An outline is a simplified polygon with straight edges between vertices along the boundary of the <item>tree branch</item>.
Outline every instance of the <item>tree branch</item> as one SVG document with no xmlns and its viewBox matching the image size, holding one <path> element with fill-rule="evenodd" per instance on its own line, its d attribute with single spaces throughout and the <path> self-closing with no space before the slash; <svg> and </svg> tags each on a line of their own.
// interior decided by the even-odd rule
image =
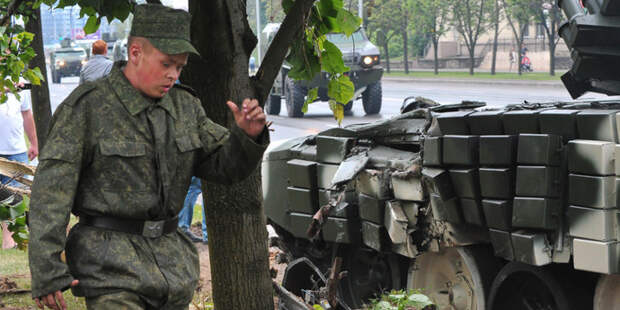
<svg viewBox="0 0 620 310">
<path fill-rule="evenodd" d="M 12 0 L 9 4 L 7 8 L 7 12 L 5 16 L 4 15 L 0 21 L 0 26 L 7 26 L 10 21 L 11 15 L 12 17 L 16 9 L 21 5 L 24 0 Z"/>
<path fill-rule="evenodd" d="M 265 100 L 288 52 L 289 47 L 292 41 L 299 37 L 302 33 L 306 17 L 312 6 L 315 0 L 297 0 L 285 18 L 268 49 L 255 77 L 254 85 L 259 102 L 263 103 Z"/>
</svg>

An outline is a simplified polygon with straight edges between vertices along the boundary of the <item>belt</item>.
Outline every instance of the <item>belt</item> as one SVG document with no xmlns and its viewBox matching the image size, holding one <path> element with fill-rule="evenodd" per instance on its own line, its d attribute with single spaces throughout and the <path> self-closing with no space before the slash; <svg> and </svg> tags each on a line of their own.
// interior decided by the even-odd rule
<svg viewBox="0 0 620 310">
<path fill-rule="evenodd" d="M 156 238 L 175 231 L 178 225 L 178 217 L 176 216 L 172 219 L 156 221 L 149 221 L 130 219 L 100 216 L 92 216 L 84 214 L 80 214 L 79 218 L 79 222 L 84 225 L 110 230 L 134 234 L 150 238 Z"/>
</svg>

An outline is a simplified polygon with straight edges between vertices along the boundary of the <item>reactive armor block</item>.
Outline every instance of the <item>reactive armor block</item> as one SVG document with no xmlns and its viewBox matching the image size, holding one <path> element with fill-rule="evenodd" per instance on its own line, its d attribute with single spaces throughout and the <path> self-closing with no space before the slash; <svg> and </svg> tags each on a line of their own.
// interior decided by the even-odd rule
<svg viewBox="0 0 620 310">
<path fill-rule="evenodd" d="M 393 190 L 394 198 L 401 200 L 420 201 L 425 201 L 425 191 L 422 185 L 421 177 L 408 172 L 403 173 L 392 173 L 391 178 L 392 186 Z"/>
<path fill-rule="evenodd" d="M 512 200 L 494 200 L 484 199 L 482 203 L 484 214 L 487 226 L 494 229 L 508 231 L 512 230 L 512 215 L 513 209 Z"/>
<path fill-rule="evenodd" d="M 393 203 L 391 201 L 386 204 L 384 220 L 384 224 L 386 228 L 392 242 L 396 244 L 403 243 L 407 241 L 407 235 L 408 219 L 401 205 L 397 203 Z"/>
<path fill-rule="evenodd" d="M 300 213 L 305 213 L 312 214 L 318 211 L 317 196 L 316 191 L 310 189 L 294 187 L 288 187 L 287 190 L 289 202 L 288 206 L 290 211 Z"/>
<path fill-rule="evenodd" d="M 345 158 L 354 144 L 355 140 L 351 138 L 324 136 L 316 136 L 317 154 L 317 159 L 319 162 L 328 163 L 338 164 L 342 162 Z"/>
<path fill-rule="evenodd" d="M 552 109 L 550 110 L 541 111 L 539 114 L 540 132 L 543 134 L 550 134 L 562 137 L 564 141 L 572 140 L 577 138 L 577 129 L 576 116 L 579 110 Z"/>
<path fill-rule="evenodd" d="M 442 149 L 442 137 L 429 137 L 424 138 L 424 142 L 423 147 L 424 147 L 423 166 L 442 166 L 442 157 L 443 156 Z"/>
<path fill-rule="evenodd" d="M 619 213 L 618 209 L 610 209 L 604 210 L 575 206 L 570 206 L 567 211 L 567 215 L 569 226 L 569 232 L 571 236 L 580 238 L 591 239 L 602 241 L 620 240 L 620 231 L 618 227 L 618 217 Z"/>
<path fill-rule="evenodd" d="M 479 152 L 478 147 L 478 136 L 458 135 L 447 135 L 443 137 L 443 163 L 449 165 L 458 165 L 473 166 L 478 164 L 478 156 Z"/>
<path fill-rule="evenodd" d="M 439 195 L 435 194 L 431 194 L 430 197 L 432 210 L 434 219 L 442 221 L 447 221 L 453 223 L 458 223 L 462 222 L 461 209 L 459 205 L 458 198 L 454 197 L 446 200 L 442 199 Z"/>
<path fill-rule="evenodd" d="M 514 252 L 512 244 L 512 240 L 510 234 L 510 232 L 493 229 L 489 229 L 490 240 L 491 242 L 496 256 L 501 257 L 509 261 L 514 260 Z"/>
<path fill-rule="evenodd" d="M 378 225 L 374 223 L 366 221 L 362 221 L 362 240 L 365 245 L 377 251 L 382 251 L 388 249 L 391 244 L 389 238 L 385 229 L 382 225 Z"/>
<path fill-rule="evenodd" d="M 559 167 L 532 166 L 517 166 L 516 183 L 516 196 L 535 197 L 550 197 L 554 198 L 559 197 L 561 190 L 561 175 Z"/>
<path fill-rule="evenodd" d="M 508 200 L 514 198 L 515 178 L 515 174 L 513 168 L 479 168 L 479 175 L 481 194 L 483 198 L 500 199 Z"/>
<path fill-rule="evenodd" d="M 445 200 L 454 197 L 455 195 L 451 181 L 449 171 L 441 169 L 431 168 L 423 168 L 422 173 L 423 177 L 423 181 L 426 187 L 430 192 L 438 195 Z"/>
<path fill-rule="evenodd" d="M 518 147 L 517 162 L 522 165 L 531 165 L 556 166 L 560 164 L 561 157 L 562 139 L 560 136 L 545 134 L 520 134 L 518 140 Z"/>
<path fill-rule="evenodd" d="M 504 113 L 502 118 L 504 127 L 504 133 L 511 135 L 517 135 L 523 133 L 532 133 L 534 134 L 539 133 L 539 110 L 516 110 L 514 111 L 509 111 Z"/>
<path fill-rule="evenodd" d="M 461 206 L 464 220 L 467 223 L 480 226 L 485 226 L 484 214 L 482 209 L 482 205 L 480 200 L 468 199 L 460 199 Z"/>
<path fill-rule="evenodd" d="M 378 199 L 371 196 L 359 193 L 358 202 L 359 200 L 359 208 L 360 218 L 363 220 L 369 221 L 379 225 L 383 225 L 384 221 L 384 216 L 385 200 Z"/>
<path fill-rule="evenodd" d="M 470 129 L 470 133 L 474 135 L 499 135 L 503 134 L 503 126 L 501 118 L 503 111 L 479 111 L 472 113 L 467 116 L 467 121 Z"/>
<path fill-rule="evenodd" d="M 339 165 L 318 163 L 317 168 L 317 186 L 320 188 L 329 189 L 332 185 L 332 180 L 336 173 L 338 169 Z"/>
<path fill-rule="evenodd" d="M 575 238 L 573 241 L 573 249 L 574 267 L 575 269 L 607 274 L 618 273 L 620 272 L 620 242 L 616 241 L 598 241 Z"/>
<path fill-rule="evenodd" d="M 577 118 L 578 134 L 580 139 L 595 140 L 608 141 L 616 143 L 618 142 L 616 128 L 616 116 L 617 110 L 583 110 L 577 114 Z"/>
<path fill-rule="evenodd" d="M 289 214 L 290 222 L 290 231 L 295 237 L 299 238 L 308 239 L 307 232 L 308 228 L 312 222 L 312 214 L 298 213 L 294 212 Z"/>
<path fill-rule="evenodd" d="M 487 135 L 485 136 L 480 136 L 479 145 L 479 159 L 480 165 L 487 166 L 511 166 L 515 165 L 517 145 L 517 136 L 512 135 Z"/>
<path fill-rule="evenodd" d="M 573 205 L 604 209 L 613 208 L 616 206 L 616 187 L 615 176 L 607 176 L 603 177 L 571 174 L 569 176 L 569 203 Z"/>
<path fill-rule="evenodd" d="M 315 162 L 297 159 L 294 159 L 287 162 L 287 166 L 289 183 L 292 186 L 306 188 L 317 188 L 317 163 Z"/>
<path fill-rule="evenodd" d="M 541 233 L 533 233 L 522 231 L 517 232 L 513 232 L 511 236 L 515 257 L 515 261 L 517 261 L 536 266 L 541 266 L 546 265 L 552 262 L 552 249 L 546 239 L 546 235 Z"/>
<path fill-rule="evenodd" d="M 466 117 L 474 111 L 458 111 L 452 112 L 442 113 L 436 117 L 442 134 L 447 135 L 466 135 L 470 134 L 469 128 Z"/>
<path fill-rule="evenodd" d="M 348 244 L 349 243 L 361 243 L 361 235 L 359 234 L 361 225 L 359 221 L 355 220 L 332 217 L 328 217 L 322 228 L 322 232 L 324 240 L 329 242 L 342 243 Z"/>
<path fill-rule="evenodd" d="M 607 175 L 613 175 L 615 167 L 615 143 L 607 141 L 583 140 L 572 140 L 567 144 L 568 170 L 573 173 L 604 176 Z"/>
<path fill-rule="evenodd" d="M 453 169 L 449 170 L 452 183 L 458 197 L 463 198 L 467 198 L 476 199 L 480 197 L 480 193 L 478 175 L 478 169 L 474 168 L 469 169 Z"/>
<path fill-rule="evenodd" d="M 515 197 L 513 204 L 512 227 L 531 228 L 549 230 L 557 228 L 560 216 L 560 201 L 555 199 L 532 197 Z"/>
<path fill-rule="evenodd" d="M 369 169 L 367 169 L 362 171 L 357 175 L 355 185 L 356 183 L 356 191 L 374 197 L 378 199 L 385 199 L 390 198 L 392 194 L 389 187 L 389 175 L 384 171 Z"/>
</svg>

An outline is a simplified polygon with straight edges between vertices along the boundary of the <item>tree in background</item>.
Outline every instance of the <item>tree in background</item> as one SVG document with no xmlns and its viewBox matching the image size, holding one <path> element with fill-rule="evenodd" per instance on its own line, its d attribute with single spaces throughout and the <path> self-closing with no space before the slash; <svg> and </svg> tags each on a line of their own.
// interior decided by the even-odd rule
<svg viewBox="0 0 620 310">
<path fill-rule="evenodd" d="M 501 4 L 500 0 L 493 0 L 494 6 L 492 17 L 492 22 L 494 30 L 494 34 L 493 45 L 492 55 L 491 74 L 494 75 L 496 74 L 497 48 L 498 49 L 499 26 L 501 21 Z"/>
<path fill-rule="evenodd" d="M 427 34 L 433 44 L 434 54 L 434 73 L 438 75 L 438 45 L 440 37 L 449 29 L 447 24 L 450 8 L 448 0 L 409 0 L 408 3 L 412 9 L 414 18 L 415 29 L 416 33 Z"/>
<path fill-rule="evenodd" d="M 517 66 L 519 75 L 522 75 L 522 68 L 521 64 L 523 56 L 521 49 L 524 40 L 524 36 L 526 29 L 530 24 L 538 16 L 540 9 L 540 2 L 537 0 L 502 0 L 506 17 L 512 31 L 514 38 L 516 47 L 518 51 Z"/>
<path fill-rule="evenodd" d="M 469 74 L 474 75 L 475 59 L 475 49 L 479 38 L 482 34 L 486 33 L 492 24 L 493 0 L 450 0 L 452 15 L 452 23 L 456 30 L 463 38 L 469 53 L 470 65 Z"/>
<path fill-rule="evenodd" d="M 549 72 L 551 76 L 555 76 L 555 60 L 556 62 L 555 52 L 557 45 L 561 38 L 558 34 L 558 30 L 560 26 L 564 21 L 564 16 L 561 12 L 555 1 L 547 1 L 543 0 L 539 2 L 539 11 L 537 15 L 537 20 L 543 27 L 548 40 L 547 42 L 549 50 L 550 71 Z"/>
<path fill-rule="evenodd" d="M 403 4 L 401 1 L 393 0 L 375 0 L 371 5 L 372 14 L 368 19 L 368 31 L 371 37 L 374 33 L 377 44 L 381 46 L 384 51 L 383 55 L 385 59 L 387 73 L 390 73 L 390 64 L 389 43 L 392 38 L 397 35 L 402 35 L 403 28 L 402 24 L 406 24 L 402 12 Z"/>
</svg>

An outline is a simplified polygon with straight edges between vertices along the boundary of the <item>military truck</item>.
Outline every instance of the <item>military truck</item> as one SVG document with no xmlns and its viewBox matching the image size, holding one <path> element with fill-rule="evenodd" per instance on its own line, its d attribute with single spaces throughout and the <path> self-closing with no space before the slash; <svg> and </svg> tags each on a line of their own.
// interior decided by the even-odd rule
<svg viewBox="0 0 620 310">
<path fill-rule="evenodd" d="M 79 76 L 82 67 L 87 61 L 87 53 L 83 48 L 66 46 L 55 50 L 50 53 L 50 66 L 53 83 L 60 83 L 62 77 L 71 76 Z"/>
<path fill-rule="evenodd" d="M 284 277 L 283 288 L 311 303 L 325 299 L 326 291 L 337 295 L 337 302 L 330 302 L 331 308 L 356 309 L 382 292 L 393 289 L 420 289 L 437 303 L 438 309 L 469 310 L 573 309 L 620 310 L 620 99 L 580 100 L 565 102 L 523 103 L 499 109 L 487 109 L 484 103 L 469 102 L 453 105 L 439 105 L 428 99 L 414 98 L 404 104 L 401 115 L 373 123 L 330 129 L 315 135 L 293 139 L 272 147 L 265 154 L 262 165 L 265 212 L 291 262 Z M 566 0 L 559 3 L 570 19 L 559 31 L 572 50 L 575 64 L 563 79 L 572 95 L 579 95 L 586 91 L 599 91 L 616 95 L 620 94 L 617 75 L 593 75 L 597 65 L 618 63 L 620 45 L 604 48 L 586 48 L 618 38 L 620 9 L 613 1 L 584 1 L 588 14 L 579 0 Z"/>
<path fill-rule="evenodd" d="M 380 56 L 379 49 L 369 41 L 361 27 L 349 37 L 341 33 L 328 34 L 327 39 L 338 47 L 342 52 L 345 65 L 349 67 L 350 71 L 346 73 L 354 84 L 355 92 L 353 100 L 345 105 L 345 112 L 351 111 L 354 101 L 361 98 L 364 110 L 368 114 L 377 114 L 381 111 L 382 97 L 381 77 L 383 73 L 383 69 L 380 64 Z M 281 100 L 284 96 L 288 117 L 304 117 L 302 110 L 308 91 L 314 87 L 318 87 L 318 96 L 317 101 L 328 101 L 327 89 L 328 79 L 327 73 L 323 72 L 310 81 L 296 81 L 287 76 L 291 66 L 285 63 L 274 83 L 265 105 L 265 111 L 271 115 L 279 115 L 281 108 Z M 263 32 L 269 43 L 278 28 L 279 24 L 269 24 Z"/>
</svg>

